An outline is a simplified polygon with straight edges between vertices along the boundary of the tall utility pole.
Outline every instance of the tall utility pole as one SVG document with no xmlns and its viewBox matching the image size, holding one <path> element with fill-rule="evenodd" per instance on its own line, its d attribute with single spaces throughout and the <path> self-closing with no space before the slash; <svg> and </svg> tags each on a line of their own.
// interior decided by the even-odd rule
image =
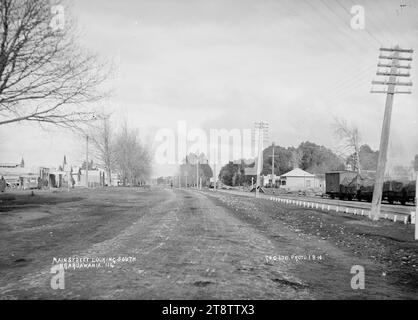
<svg viewBox="0 0 418 320">
<path fill-rule="evenodd" d="M 258 155 L 257 168 L 256 187 L 255 194 L 257 199 L 259 196 L 259 190 L 261 187 L 261 173 L 263 166 L 263 143 L 266 135 L 268 131 L 268 124 L 262 121 L 255 123 L 255 132 L 258 132 Z"/>
<path fill-rule="evenodd" d="M 411 69 L 411 65 L 401 65 L 400 61 L 412 61 L 412 57 L 404 57 L 400 54 L 412 54 L 414 50 L 406 49 L 402 49 L 398 46 L 391 48 L 380 48 L 381 53 L 379 58 L 391 62 L 378 62 L 378 68 L 390 68 L 384 71 L 378 70 L 376 75 L 388 77 L 388 80 L 382 81 L 372 81 L 372 84 L 388 86 L 386 90 L 372 90 L 371 93 L 387 93 L 384 117 L 381 135 L 376 179 L 374 187 L 371 211 L 371 218 L 374 220 L 379 220 L 385 171 L 386 167 L 388 146 L 389 140 L 391 119 L 394 96 L 396 94 L 410 94 L 412 91 L 397 91 L 395 86 L 412 86 L 412 82 L 403 82 L 397 81 L 397 77 L 409 77 L 411 73 L 402 73 L 398 71 L 401 69 Z M 385 55 L 385 53 L 389 53 L 389 55 Z"/>
<path fill-rule="evenodd" d="M 274 180 L 275 174 L 274 169 L 274 165 L 275 157 L 274 159 L 275 146 L 273 141 L 272 146 L 272 185 L 273 185 L 275 181 Z"/>
<path fill-rule="evenodd" d="M 196 187 L 198 190 L 199 186 L 199 160 L 197 157 L 196 162 L 197 160 L 196 165 L 197 163 L 196 168 Z"/>
<path fill-rule="evenodd" d="M 275 186 L 275 144 L 273 141 L 272 146 L 272 155 L 268 157 L 272 158 L 272 188 L 274 183 Z"/>
<path fill-rule="evenodd" d="M 86 135 L 86 187 L 89 188 L 88 175 L 88 147 L 89 137 L 90 136 Z"/>
<path fill-rule="evenodd" d="M 416 179 L 415 184 L 415 208 L 415 240 L 418 240 L 418 198 L 418 154 L 417 156 L 416 154 L 414 163 L 415 179 Z M 411 221 L 412 223 L 412 218 Z"/>
<path fill-rule="evenodd" d="M 213 172 L 214 189 L 213 187 L 214 191 L 216 191 L 217 180 L 216 169 L 216 161 L 213 166 L 214 167 Z"/>
</svg>

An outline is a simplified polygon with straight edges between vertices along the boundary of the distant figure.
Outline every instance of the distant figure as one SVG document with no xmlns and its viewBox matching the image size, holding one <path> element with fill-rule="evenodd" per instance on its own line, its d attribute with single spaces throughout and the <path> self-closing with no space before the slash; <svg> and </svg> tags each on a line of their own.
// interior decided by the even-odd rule
<svg viewBox="0 0 418 320">
<path fill-rule="evenodd" d="M 173 187 L 173 183 L 171 181 L 170 185 L 172 189 Z"/>
<path fill-rule="evenodd" d="M 1 193 L 5 192 L 6 186 L 6 182 L 3 176 L 2 176 L 0 180 L 0 192 L 3 192 Z"/>
</svg>

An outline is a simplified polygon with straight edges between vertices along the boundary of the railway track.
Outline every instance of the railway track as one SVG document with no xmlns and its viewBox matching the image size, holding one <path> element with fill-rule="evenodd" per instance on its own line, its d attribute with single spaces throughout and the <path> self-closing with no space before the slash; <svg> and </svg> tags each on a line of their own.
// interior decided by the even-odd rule
<svg viewBox="0 0 418 320">
<path fill-rule="evenodd" d="M 334 211 L 358 214 L 368 215 L 371 209 L 371 203 L 354 201 L 336 200 L 328 199 L 319 197 L 315 197 L 292 195 L 278 195 L 260 194 L 260 197 L 267 200 L 277 201 L 286 200 L 281 202 L 291 205 L 305 206 L 305 208 L 322 209 L 324 204 L 324 210 Z M 396 221 L 405 222 L 405 218 L 410 221 L 411 212 L 415 212 L 416 208 L 412 205 L 398 205 L 382 204 L 381 211 L 381 218 L 389 219 Z M 250 197 L 255 197 L 254 193 L 236 190 L 217 190 L 221 192 L 232 193 L 238 195 Z"/>
</svg>

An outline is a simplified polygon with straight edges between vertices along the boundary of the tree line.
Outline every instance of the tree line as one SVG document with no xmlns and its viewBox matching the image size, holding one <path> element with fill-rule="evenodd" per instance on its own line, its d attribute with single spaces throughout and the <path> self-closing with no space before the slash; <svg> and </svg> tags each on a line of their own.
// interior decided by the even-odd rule
<svg viewBox="0 0 418 320">
<path fill-rule="evenodd" d="M 272 155 L 274 150 L 274 174 L 278 176 L 282 175 L 296 168 L 300 168 L 313 174 L 322 174 L 331 171 L 345 170 L 347 165 L 352 163 L 354 158 L 351 154 L 345 157 L 338 155 L 331 150 L 323 146 L 318 145 L 312 142 L 307 141 L 302 143 L 297 147 L 283 147 L 278 145 L 266 147 L 263 152 L 263 164 L 262 175 L 267 175 L 272 173 L 273 161 Z M 221 168 L 219 178 L 224 184 L 232 186 L 245 185 L 251 184 L 251 178 L 255 180 L 256 176 L 245 175 L 245 168 L 254 167 L 254 162 L 249 162 L 242 160 L 230 162 Z M 359 149 L 359 160 L 363 170 L 376 170 L 378 152 L 373 150 L 367 145 L 362 145 Z"/>
</svg>

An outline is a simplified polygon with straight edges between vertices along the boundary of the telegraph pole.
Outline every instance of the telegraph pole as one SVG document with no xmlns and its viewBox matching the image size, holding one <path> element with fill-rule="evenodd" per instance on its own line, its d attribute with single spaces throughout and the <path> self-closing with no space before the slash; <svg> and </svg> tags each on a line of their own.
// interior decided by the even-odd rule
<svg viewBox="0 0 418 320">
<path fill-rule="evenodd" d="M 416 180 L 415 185 L 416 183 L 415 192 L 415 228 L 415 240 L 418 240 L 418 168 L 416 168 L 416 173 L 415 178 L 416 176 Z"/>
<path fill-rule="evenodd" d="M 272 187 L 274 183 L 274 178 L 275 174 L 274 169 L 274 165 L 275 157 L 274 159 L 275 145 L 273 141 L 272 146 Z"/>
<path fill-rule="evenodd" d="M 416 181 L 415 182 L 415 240 L 418 240 L 418 198 L 418 155 L 415 156 L 414 168 Z M 412 223 L 412 218 L 411 221 Z"/>
<path fill-rule="evenodd" d="M 255 192 L 256 198 L 259 198 L 259 190 L 261 187 L 261 181 L 260 177 L 263 166 L 263 145 L 264 139 L 268 129 L 268 124 L 262 121 L 255 123 L 255 129 L 258 130 L 258 156 L 257 167 L 256 188 Z"/>
<path fill-rule="evenodd" d="M 272 151 L 272 155 L 268 157 L 272 158 L 272 188 L 274 183 L 275 185 L 275 144 L 273 141 L 272 146 L 273 150 Z"/>
<path fill-rule="evenodd" d="M 86 135 L 86 187 L 89 188 L 88 177 L 88 147 L 89 137 L 90 136 Z"/>
<path fill-rule="evenodd" d="M 214 170 L 213 168 L 213 174 L 214 188 L 213 188 L 215 192 L 216 190 L 217 179 L 216 170 L 216 162 L 214 162 L 213 166 Z"/>
<path fill-rule="evenodd" d="M 196 188 L 199 189 L 199 160 L 197 157 L 196 168 Z"/>
<path fill-rule="evenodd" d="M 382 81 L 372 81 L 372 84 L 377 85 L 382 85 L 387 86 L 386 90 L 372 90 L 371 93 L 384 93 L 387 95 L 386 100 L 384 116 L 381 135 L 377 170 L 374 188 L 370 218 L 374 220 L 379 220 L 385 171 L 386 167 L 388 146 L 389 140 L 391 119 L 394 96 L 396 94 L 410 94 L 412 91 L 397 91 L 396 86 L 412 86 L 412 82 L 403 82 L 397 81 L 397 77 L 409 77 L 411 73 L 403 73 L 398 71 L 401 69 L 411 69 L 411 65 L 401 65 L 400 61 L 412 61 L 412 57 L 405 57 L 401 55 L 407 53 L 412 54 L 414 50 L 406 49 L 402 49 L 398 46 L 391 48 L 381 48 L 379 59 L 390 61 L 390 63 L 386 62 L 378 62 L 378 68 L 390 68 L 383 71 L 378 70 L 376 75 L 388 77 L 388 80 Z"/>
</svg>

